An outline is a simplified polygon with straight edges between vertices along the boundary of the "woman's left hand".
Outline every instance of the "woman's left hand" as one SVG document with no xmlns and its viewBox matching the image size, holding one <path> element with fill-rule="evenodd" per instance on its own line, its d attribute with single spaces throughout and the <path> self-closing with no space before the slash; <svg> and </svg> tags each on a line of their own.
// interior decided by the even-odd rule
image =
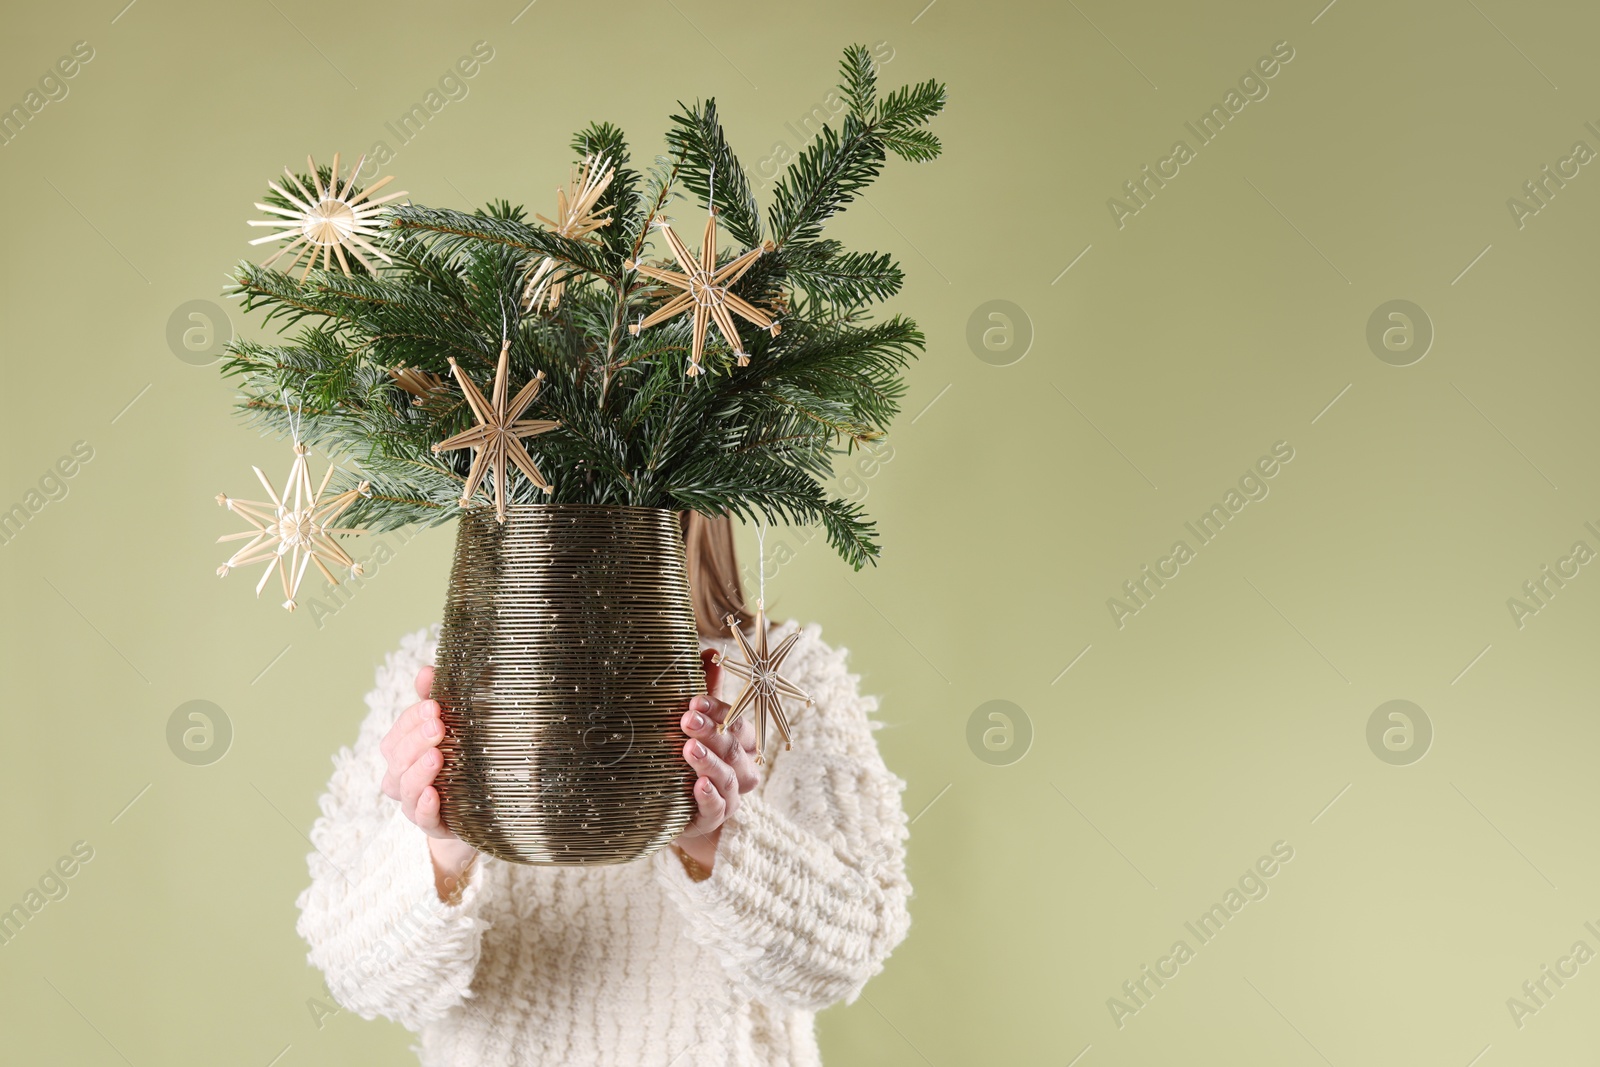
<svg viewBox="0 0 1600 1067">
<path fill-rule="evenodd" d="M 729 712 L 729 705 L 708 694 L 716 690 L 721 668 L 712 663 L 709 649 L 702 654 L 706 672 L 708 695 L 694 697 L 681 725 L 688 738 L 683 750 L 684 759 L 697 776 L 693 791 L 697 814 L 673 844 L 708 873 L 713 868 L 722 825 L 737 811 L 743 794 L 753 790 L 761 778 L 755 759 L 754 726 L 746 714 L 724 733 L 717 729 Z"/>
</svg>

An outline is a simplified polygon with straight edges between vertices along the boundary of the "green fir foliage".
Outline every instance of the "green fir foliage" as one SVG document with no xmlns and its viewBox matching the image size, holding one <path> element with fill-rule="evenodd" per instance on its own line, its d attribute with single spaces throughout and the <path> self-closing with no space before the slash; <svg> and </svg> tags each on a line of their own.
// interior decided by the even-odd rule
<svg viewBox="0 0 1600 1067">
<path fill-rule="evenodd" d="M 613 207 L 612 222 L 585 241 L 566 239 L 536 221 L 528 210 L 501 201 L 471 213 L 409 204 L 393 209 L 380 247 L 391 260 L 375 273 L 313 270 L 304 278 L 242 262 L 229 291 L 284 329 L 275 343 L 235 339 L 222 369 L 241 389 L 240 409 L 265 428 L 284 433 L 298 423 L 301 439 L 334 455 L 350 469 L 334 477 L 340 490 L 368 480 L 373 494 L 353 505 L 340 524 L 382 530 L 455 518 L 470 452 L 433 453 L 431 445 L 474 423 L 446 362 L 452 357 L 487 391 L 504 337 L 510 339 L 511 393 L 542 369 L 547 380 L 527 418 L 558 419 L 561 427 L 527 443 L 557 502 L 647 506 L 823 526 L 833 547 L 857 569 L 879 553 L 873 525 L 859 506 L 831 496 L 825 487 L 835 456 L 882 435 L 898 409 L 904 369 L 924 346 L 917 326 L 901 316 L 873 317 L 870 307 L 898 293 L 903 272 L 886 253 L 849 250 L 822 235 L 823 225 L 879 176 L 889 153 L 916 162 L 937 157 L 940 142 L 925 126 L 944 106 L 944 87 L 931 81 L 880 95 L 867 49 L 852 46 L 843 57 L 841 93 L 848 106 L 838 129 L 824 128 L 779 180 L 764 219 L 747 176 L 725 137 L 715 101 L 678 106 L 666 138 L 670 154 L 644 173 L 632 167 L 623 133 L 611 124 L 593 124 L 571 139 L 576 157 L 598 156 L 617 169 L 600 205 Z M 669 256 L 649 226 L 674 197 L 687 195 L 702 208 L 714 197 L 722 233 L 738 245 L 719 254 L 722 263 L 768 239 L 776 245 L 735 285 L 737 294 L 780 319 L 777 338 L 739 320 L 750 363 L 742 368 L 714 328 L 708 337 L 703 376 L 687 377 L 691 321 L 684 315 L 632 336 L 626 330 L 666 299 L 660 287 L 623 265 L 638 256 Z M 524 312 L 521 301 L 524 272 L 547 255 L 571 272 L 557 310 Z M 442 378 L 444 386 L 420 401 L 396 386 L 391 368 L 410 368 Z M 544 502 L 543 493 L 516 472 L 509 483 L 513 503 Z M 686 244 L 696 249 L 701 218 L 693 212 L 678 225 Z"/>
</svg>

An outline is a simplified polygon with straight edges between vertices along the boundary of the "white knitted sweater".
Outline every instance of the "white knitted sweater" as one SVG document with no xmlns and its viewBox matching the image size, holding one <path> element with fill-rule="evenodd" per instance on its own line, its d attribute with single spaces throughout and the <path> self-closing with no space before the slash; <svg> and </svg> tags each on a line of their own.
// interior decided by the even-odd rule
<svg viewBox="0 0 1600 1067">
<path fill-rule="evenodd" d="M 590 868 L 533 867 L 479 856 L 457 906 L 439 902 L 425 837 L 380 790 L 384 761 L 378 745 L 400 712 L 415 700 L 414 675 L 435 657 L 438 628 L 410 635 L 379 670 L 354 750 L 341 749 L 312 834 L 311 885 L 299 896 L 300 931 L 337 1002 L 367 1019 L 383 1015 L 420 1034 L 417 1051 L 424 1065 L 629 1065 L 819 1065 L 813 1013 L 835 1002 L 853 1000 L 908 931 L 903 782 L 886 770 L 872 735 L 877 698 L 861 695 L 841 649 L 830 648 L 814 623 L 805 627 L 786 663 L 786 675 L 816 699 L 813 709 L 793 708 L 793 750 L 771 745 L 764 779 L 723 828 L 713 873 L 695 883 L 671 848 L 628 864 Z M 791 621 L 773 630 L 775 642 L 799 625 Z M 738 681 L 724 673 L 722 697 Z M 702 644 L 725 651 L 722 640 Z"/>
</svg>

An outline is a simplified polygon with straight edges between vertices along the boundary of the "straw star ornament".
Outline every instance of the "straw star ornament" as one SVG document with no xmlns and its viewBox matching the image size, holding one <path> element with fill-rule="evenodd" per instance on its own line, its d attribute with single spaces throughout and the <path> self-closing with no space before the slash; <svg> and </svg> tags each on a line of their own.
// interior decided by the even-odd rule
<svg viewBox="0 0 1600 1067">
<path fill-rule="evenodd" d="M 363 570 L 333 538 L 365 530 L 335 528 L 334 523 L 359 497 L 368 495 L 371 489 L 365 480 L 356 488 L 322 500 L 335 468 L 331 464 L 319 487 L 313 493 L 307 463 L 308 448 L 297 440 L 294 445 L 295 456 L 282 497 L 278 494 L 260 468 L 253 468 L 272 503 L 238 500 L 219 493 L 216 502 L 244 518 L 254 529 L 220 537 L 218 543 L 252 538 L 216 570 L 224 578 L 232 568 L 266 561 L 268 565 L 256 588 L 257 597 L 275 573 L 280 576 L 285 597 L 284 608 L 294 611 L 297 592 L 309 564 L 313 563 L 332 586 L 340 582 L 328 567 L 329 562 L 348 569 L 351 577 L 361 577 Z"/>
<path fill-rule="evenodd" d="M 784 661 L 792 650 L 800 635 L 797 630 L 769 651 L 763 601 L 757 600 L 754 645 L 744 635 L 735 616 L 729 615 L 725 619 L 744 661 L 726 659 L 719 653 L 713 657 L 713 662 L 724 667 L 744 681 L 743 688 L 723 722 L 718 725 L 718 732 L 724 732 L 748 709 L 753 709 L 756 732 L 756 763 L 763 763 L 766 743 L 766 725 L 769 715 L 777 725 L 787 748 L 791 747 L 790 733 L 781 700 L 786 696 L 801 700 L 809 707 L 813 704 L 812 698 L 779 673 Z"/>
<path fill-rule="evenodd" d="M 541 369 L 509 402 L 507 381 L 510 343 L 508 338 L 503 343 L 492 388 L 492 400 L 487 400 L 455 360 L 450 358 L 449 363 L 467 401 L 478 421 L 477 425 L 432 446 L 434 453 L 470 448 L 476 451 L 463 487 L 460 503 L 467 507 L 486 471 L 491 472 L 497 520 L 504 524 L 506 513 L 507 460 L 521 469 L 531 482 L 549 494 L 553 488 L 538 470 L 522 441 L 555 429 L 561 424 L 550 420 L 521 420 L 520 416 L 536 399 L 545 376 Z"/>
<path fill-rule="evenodd" d="M 346 251 L 373 274 L 377 268 L 362 254 L 362 250 L 390 264 L 393 260 L 367 240 L 380 234 L 376 217 L 382 213 L 382 204 L 409 195 L 402 191 L 374 199 L 370 197 L 394 178 L 388 175 L 352 196 L 356 178 L 366 158 L 360 157 L 340 189 L 340 158 L 336 152 L 326 187 L 312 157 L 306 157 L 314 192 L 286 167 L 287 184 L 296 191 L 272 181 L 267 184 L 292 207 L 285 208 L 257 202 L 256 209 L 281 217 L 247 222 L 252 227 L 276 227 L 279 231 L 251 241 L 252 246 L 281 240 L 289 242 L 262 265 L 266 268 L 288 253 L 295 253 L 284 273 L 305 262 L 302 281 L 321 256 L 323 270 L 330 268 L 335 257 L 344 275 L 351 274 Z"/>
<path fill-rule="evenodd" d="M 552 232 L 569 239 L 598 243 L 591 235 L 594 231 L 611 224 L 612 205 L 596 210 L 595 205 L 612 182 L 614 170 L 605 159 L 596 160 L 593 156 L 585 158 L 582 173 L 574 168 L 568 187 L 557 191 L 557 219 L 536 215 Z M 561 266 L 554 257 L 546 256 L 536 262 L 531 260 L 525 276 L 523 298 L 525 310 L 537 310 L 543 305 L 546 310 L 555 310 L 563 294 L 569 270 Z"/>
<path fill-rule="evenodd" d="M 708 325 L 714 321 L 725 342 L 733 349 L 739 366 L 748 365 L 750 356 L 743 349 L 731 312 L 776 336 L 781 328 L 767 313 L 732 293 L 731 287 L 761 255 L 776 248 L 770 240 L 717 268 L 716 211 L 714 205 L 709 211 L 700 258 L 694 256 L 665 221 L 657 219 L 651 224 L 661 229 L 682 271 L 664 269 L 629 260 L 624 266 L 682 291 L 641 321 L 628 327 L 631 335 L 693 309 L 693 344 L 688 376 L 698 376 Z"/>
<path fill-rule="evenodd" d="M 425 404 L 446 387 L 443 380 L 433 373 L 410 367 L 400 366 L 387 370 L 391 380 L 402 390 L 411 395 L 413 405 Z"/>
</svg>

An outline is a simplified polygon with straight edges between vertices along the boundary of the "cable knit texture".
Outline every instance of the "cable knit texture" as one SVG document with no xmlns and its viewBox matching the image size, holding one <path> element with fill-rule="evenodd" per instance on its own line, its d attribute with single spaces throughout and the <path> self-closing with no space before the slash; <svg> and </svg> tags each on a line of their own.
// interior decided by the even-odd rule
<svg viewBox="0 0 1600 1067">
<path fill-rule="evenodd" d="M 414 676 L 435 658 L 438 628 L 408 636 L 380 669 L 354 749 L 341 749 L 312 834 L 311 885 L 299 896 L 299 928 L 337 1001 L 368 1019 L 383 1015 L 419 1034 L 418 1053 L 425 1067 L 513 1065 L 738 1065 L 819 1065 L 813 1013 L 833 1003 L 853 1000 L 907 933 L 909 888 L 904 871 L 904 783 L 886 769 L 872 735 L 877 698 L 861 695 L 843 649 L 830 648 L 813 624 L 805 626 L 785 665 L 785 674 L 815 698 L 815 707 L 792 709 L 793 750 L 770 745 L 764 778 L 722 830 L 712 876 L 694 882 L 670 848 L 629 864 L 584 869 L 522 866 L 479 855 L 458 904 L 439 902 L 425 836 L 380 789 L 385 764 L 378 745 L 402 710 L 415 701 Z M 728 700 L 739 681 L 725 672 L 719 696 Z M 799 627 L 792 621 L 773 629 L 774 643 Z M 726 641 L 704 640 L 703 646 L 728 652 Z"/>
</svg>

